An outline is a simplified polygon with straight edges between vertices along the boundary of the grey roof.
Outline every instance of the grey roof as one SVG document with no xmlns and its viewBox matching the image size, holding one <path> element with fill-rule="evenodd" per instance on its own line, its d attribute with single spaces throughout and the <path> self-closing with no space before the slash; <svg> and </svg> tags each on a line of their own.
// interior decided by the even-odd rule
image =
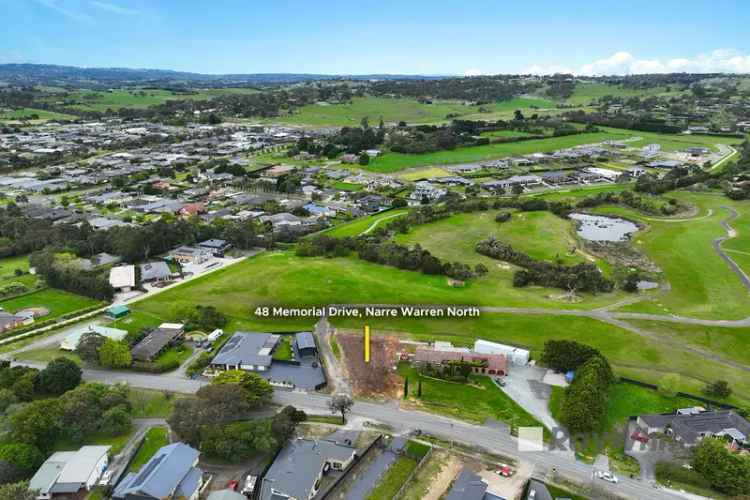
<svg viewBox="0 0 750 500">
<path fill-rule="evenodd" d="M 241 494 L 231 490 L 227 490 L 215 491 L 208 496 L 207 500 L 247 500 L 247 497 Z"/>
<path fill-rule="evenodd" d="M 141 281 L 147 281 L 169 277 L 171 273 L 169 266 L 164 261 L 147 262 L 140 265 Z"/>
<path fill-rule="evenodd" d="M 750 422 L 732 410 L 722 410 L 683 414 L 655 415 L 641 415 L 640 419 L 648 426 L 654 428 L 671 428 L 675 435 L 687 444 L 695 444 L 705 432 L 714 435 L 727 434 L 734 438 L 734 436 L 745 435 L 744 439 L 737 439 L 742 442 L 747 442 L 750 435 Z"/>
<path fill-rule="evenodd" d="M 131 351 L 133 358 L 139 360 L 150 360 L 155 356 L 171 342 L 178 338 L 183 333 L 182 329 L 160 327 L 150 333 L 137 344 Z"/>
<path fill-rule="evenodd" d="M 479 476 L 465 467 L 454 482 L 452 488 L 444 500 L 483 500 L 488 486 Z"/>
<path fill-rule="evenodd" d="M 79 491 L 86 483 L 97 465 L 108 452 L 111 446 L 83 446 L 77 451 L 69 451 L 57 452 L 51 455 L 30 480 L 30 488 L 37 489 L 42 493 L 74 493 Z"/>
<path fill-rule="evenodd" d="M 314 337 L 311 332 L 300 332 L 295 335 L 295 340 L 298 349 L 307 349 L 311 348 L 315 349 L 317 348 Z"/>
<path fill-rule="evenodd" d="M 281 451 L 263 478 L 260 495 L 260 500 L 269 500 L 275 498 L 273 490 L 283 493 L 294 498 L 307 499 L 325 463 L 330 460 L 335 460 L 341 462 L 347 462 L 354 456 L 355 449 L 347 446 L 343 446 L 330 441 L 322 440 L 318 441 L 302 439 L 297 439 L 288 443 Z"/>
<path fill-rule="evenodd" d="M 527 499 L 540 500 L 553 500 L 553 498 L 545 484 L 542 482 L 534 479 L 530 479 L 529 484 L 527 491 Z M 532 497 L 532 491 L 534 492 Z"/>
<path fill-rule="evenodd" d="M 198 246 L 206 248 L 215 249 L 219 249 L 226 246 L 228 244 L 226 240 L 220 239 L 209 239 L 199 243 Z"/>
<path fill-rule="evenodd" d="M 254 365 L 271 366 L 272 358 L 271 352 L 275 347 L 279 340 L 279 336 L 266 333 L 250 332 L 237 332 L 226 342 L 210 363 L 220 365 Z"/>
<path fill-rule="evenodd" d="M 116 499 L 124 499 L 129 495 L 141 497 L 158 499 L 167 498 L 174 494 L 183 496 L 191 488 L 190 494 L 195 491 L 202 475 L 202 471 L 193 466 L 198 460 L 199 452 L 191 447 L 182 443 L 175 443 L 160 448 L 152 458 L 142 467 L 138 473 L 128 475 L 118 486 L 112 496 Z"/>
</svg>

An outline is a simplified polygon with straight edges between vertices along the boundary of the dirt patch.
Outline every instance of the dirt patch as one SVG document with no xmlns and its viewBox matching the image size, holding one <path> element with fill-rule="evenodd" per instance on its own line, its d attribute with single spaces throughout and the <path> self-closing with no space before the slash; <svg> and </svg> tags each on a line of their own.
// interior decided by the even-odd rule
<svg viewBox="0 0 750 500">
<path fill-rule="evenodd" d="M 452 455 L 448 456 L 438 473 L 432 480 L 429 488 L 423 497 L 423 500 L 439 500 L 448 489 L 461 470 L 463 463 L 456 457 Z M 439 459 L 437 456 L 432 459 Z M 435 452 L 437 454 L 442 452 Z"/>
<path fill-rule="evenodd" d="M 370 362 L 365 364 L 363 334 L 346 333 L 339 331 L 337 337 L 354 395 L 364 397 L 380 397 L 393 398 L 399 396 L 401 382 L 394 370 L 399 343 L 398 339 L 390 336 L 372 336 L 370 346 Z"/>
<path fill-rule="evenodd" d="M 499 495 L 504 498 L 518 498 L 531 475 L 533 468 L 529 463 L 521 463 L 516 470 L 516 473 L 510 478 L 503 477 L 495 473 L 496 468 L 483 470 L 477 473 L 489 485 L 488 490 Z"/>
</svg>

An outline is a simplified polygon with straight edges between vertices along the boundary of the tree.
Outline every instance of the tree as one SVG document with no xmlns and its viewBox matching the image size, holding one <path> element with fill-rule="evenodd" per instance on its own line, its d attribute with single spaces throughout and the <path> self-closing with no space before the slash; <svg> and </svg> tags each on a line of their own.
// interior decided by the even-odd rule
<svg viewBox="0 0 750 500">
<path fill-rule="evenodd" d="M 515 195 L 519 195 L 523 193 L 524 192 L 524 188 L 522 185 L 518 184 L 514 184 L 511 189 L 511 193 Z"/>
<path fill-rule="evenodd" d="M 99 349 L 104 343 L 106 339 L 104 336 L 92 331 L 87 331 L 82 335 L 76 348 L 76 352 L 83 361 L 90 363 L 99 363 Z"/>
<path fill-rule="evenodd" d="M 417 397 L 420 398 L 422 397 L 422 382 L 421 377 L 418 381 L 418 384 Z"/>
<path fill-rule="evenodd" d="M 132 357 L 128 345 L 122 342 L 107 338 L 99 349 L 99 363 L 103 366 L 109 368 L 124 368 L 130 366 L 132 362 Z"/>
<path fill-rule="evenodd" d="M 369 156 L 366 152 L 362 152 L 359 156 L 359 157 L 358 161 L 359 165 L 365 166 L 369 164 L 370 160 Z"/>
<path fill-rule="evenodd" d="M 409 381 L 408 377 L 405 377 L 404 382 L 404 387 L 403 391 L 404 393 L 403 398 L 406 399 L 408 398 Z"/>
<path fill-rule="evenodd" d="M 56 399 L 47 399 L 30 402 L 9 416 L 8 422 L 12 437 L 15 441 L 35 445 L 41 449 L 46 449 L 56 440 L 60 432 L 60 417 L 61 413 L 60 402 Z"/>
<path fill-rule="evenodd" d="M 546 366 L 558 372 L 566 372 L 570 370 L 575 370 L 593 356 L 601 356 L 600 352 L 596 349 L 590 346 L 573 341 L 563 340 L 550 340 L 545 342 L 543 351 L 541 357 L 541 362 Z"/>
<path fill-rule="evenodd" d="M 718 380 L 713 382 L 706 385 L 703 389 L 704 394 L 711 397 L 716 397 L 725 399 L 729 397 L 733 393 L 727 381 L 723 380 Z"/>
<path fill-rule="evenodd" d="M 0 500 L 35 500 L 39 490 L 29 490 L 28 482 L 24 481 L 23 482 L 19 482 L 0 486 Z"/>
<path fill-rule="evenodd" d="M 332 413 L 340 413 L 342 418 L 342 424 L 346 424 L 346 414 L 351 411 L 351 409 L 354 404 L 354 402 L 350 396 L 346 394 L 338 394 L 333 396 L 329 401 L 329 407 Z"/>
<path fill-rule="evenodd" d="M 692 464 L 696 471 L 708 479 L 714 488 L 721 492 L 731 496 L 750 494 L 750 458 L 744 455 L 740 455 L 727 449 L 724 442 L 715 438 L 703 438 L 695 448 L 693 456 Z"/>
<path fill-rule="evenodd" d="M 524 116 L 521 110 L 519 109 L 518 109 L 514 111 L 514 120 L 517 121 L 522 121 L 524 120 Z"/>
<path fill-rule="evenodd" d="M 29 444 L 21 443 L 11 443 L 0 446 L 0 460 L 7 462 L 17 469 L 22 477 L 30 477 L 39 468 L 44 461 L 45 457 L 37 447 Z"/>
<path fill-rule="evenodd" d="M 242 390 L 246 400 L 251 406 L 256 408 L 270 401 L 273 393 L 273 388 L 268 381 L 255 373 L 238 370 L 226 370 L 213 379 L 213 384 L 237 384 Z"/>
<path fill-rule="evenodd" d="M 60 357 L 51 361 L 39 374 L 38 382 L 40 390 L 47 393 L 55 395 L 60 395 L 74 388 L 81 382 L 82 376 L 82 370 L 76 363 L 67 358 Z"/>
<path fill-rule="evenodd" d="M 15 404 L 18 400 L 16 396 L 12 390 L 3 388 L 4 389 L 0 389 L 0 413 L 5 412 L 7 408 L 13 404 Z"/>
</svg>

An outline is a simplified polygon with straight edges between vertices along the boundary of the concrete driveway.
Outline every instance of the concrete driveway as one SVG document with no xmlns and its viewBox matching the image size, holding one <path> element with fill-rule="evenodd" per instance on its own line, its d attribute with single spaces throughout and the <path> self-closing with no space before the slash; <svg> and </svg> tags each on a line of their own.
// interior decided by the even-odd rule
<svg viewBox="0 0 750 500">
<path fill-rule="evenodd" d="M 552 416 L 549 410 L 548 405 L 551 393 L 551 386 L 541 382 L 547 370 L 543 368 L 529 365 L 523 366 L 512 365 L 509 369 L 509 374 L 504 378 L 505 384 L 501 389 L 518 404 L 550 430 L 558 434 L 562 431 L 562 427 Z M 561 440 L 567 450 L 572 453 L 567 436 Z"/>
</svg>

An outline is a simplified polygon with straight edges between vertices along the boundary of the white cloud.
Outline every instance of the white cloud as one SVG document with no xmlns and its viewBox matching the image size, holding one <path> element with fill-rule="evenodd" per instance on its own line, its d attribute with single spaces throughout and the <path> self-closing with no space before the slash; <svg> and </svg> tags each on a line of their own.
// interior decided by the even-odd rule
<svg viewBox="0 0 750 500">
<path fill-rule="evenodd" d="M 675 58 L 666 60 L 654 59 L 639 59 L 627 52 L 623 51 L 617 52 L 606 58 L 595 60 L 576 69 L 557 65 L 545 66 L 533 65 L 525 69 L 522 73 L 541 74 L 568 73 L 585 76 L 683 72 L 702 73 L 750 73 L 750 54 L 744 54 L 734 49 L 717 49 L 711 52 L 699 54 L 691 58 Z"/>
<path fill-rule="evenodd" d="M 34 0 L 39 4 L 44 6 L 72 20 L 82 23 L 90 24 L 94 23 L 94 18 L 84 13 L 66 7 L 62 0 Z"/>
<path fill-rule="evenodd" d="M 467 77 L 480 76 L 483 74 L 481 70 L 472 68 L 465 71 L 464 72 L 464 76 Z"/>
<path fill-rule="evenodd" d="M 119 15 L 133 15 L 138 14 L 138 11 L 131 9 L 126 8 L 110 3 L 92 0 L 90 4 L 95 7 L 102 10 Z"/>
</svg>

